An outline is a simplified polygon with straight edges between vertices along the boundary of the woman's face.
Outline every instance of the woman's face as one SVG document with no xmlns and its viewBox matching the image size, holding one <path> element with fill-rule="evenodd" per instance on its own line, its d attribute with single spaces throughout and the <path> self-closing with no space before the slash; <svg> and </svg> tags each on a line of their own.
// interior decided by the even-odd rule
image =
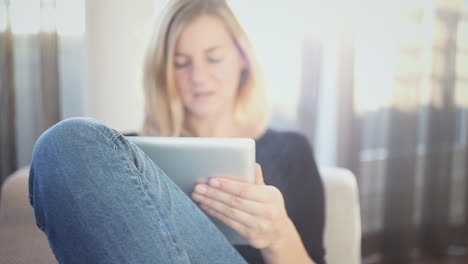
<svg viewBox="0 0 468 264">
<path fill-rule="evenodd" d="M 176 85 L 186 110 L 191 115 L 198 118 L 218 116 L 232 111 L 236 96 L 243 64 L 238 51 L 234 43 L 232 38 L 226 29 L 222 21 L 213 16 L 207 15 L 202 15 L 185 27 L 178 38 L 176 43 L 174 60 L 175 78 Z"/>
</svg>

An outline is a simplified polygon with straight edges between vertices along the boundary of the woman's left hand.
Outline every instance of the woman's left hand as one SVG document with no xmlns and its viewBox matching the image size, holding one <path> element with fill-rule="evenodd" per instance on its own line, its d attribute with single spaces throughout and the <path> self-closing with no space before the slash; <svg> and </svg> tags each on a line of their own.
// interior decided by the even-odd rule
<svg viewBox="0 0 468 264">
<path fill-rule="evenodd" d="M 196 201 L 200 203 L 200 207 L 209 214 L 218 219 L 238 232 L 248 241 L 250 245 L 258 249 L 265 249 L 274 247 L 285 239 L 293 225 L 287 214 L 284 199 L 281 193 L 276 187 L 269 185 L 265 185 L 261 168 L 258 163 L 256 166 L 256 178 L 254 184 L 239 181 L 227 178 L 219 177 L 214 177 L 209 180 L 208 184 L 197 184 L 191 197 Z"/>
</svg>

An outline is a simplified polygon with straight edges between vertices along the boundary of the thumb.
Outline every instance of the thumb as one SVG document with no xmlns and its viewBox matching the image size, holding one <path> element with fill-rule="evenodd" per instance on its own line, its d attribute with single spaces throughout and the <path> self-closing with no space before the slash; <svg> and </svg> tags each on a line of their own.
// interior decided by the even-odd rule
<svg viewBox="0 0 468 264">
<path fill-rule="evenodd" d="M 260 165 L 261 164 L 256 163 L 255 184 L 258 185 L 263 185 L 265 184 L 264 181 L 262 169 Z"/>
</svg>

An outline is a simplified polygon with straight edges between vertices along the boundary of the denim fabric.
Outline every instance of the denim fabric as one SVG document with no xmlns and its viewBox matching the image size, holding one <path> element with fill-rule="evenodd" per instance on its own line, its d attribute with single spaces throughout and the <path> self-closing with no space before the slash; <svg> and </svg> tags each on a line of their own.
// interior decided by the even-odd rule
<svg viewBox="0 0 468 264">
<path fill-rule="evenodd" d="M 143 152 L 118 132 L 91 118 L 72 118 L 60 122 L 44 132 L 35 144 L 32 156 L 29 184 L 29 198 L 35 213 L 37 226 L 46 233 L 53 252 L 60 263 L 247 263 L 211 221 L 185 193 L 178 188 Z"/>
</svg>

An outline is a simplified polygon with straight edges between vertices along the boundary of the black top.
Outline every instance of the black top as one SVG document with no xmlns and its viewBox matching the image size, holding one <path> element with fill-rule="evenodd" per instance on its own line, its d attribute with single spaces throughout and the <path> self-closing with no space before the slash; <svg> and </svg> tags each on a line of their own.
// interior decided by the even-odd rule
<svg viewBox="0 0 468 264">
<path fill-rule="evenodd" d="M 256 160 L 262 167 L 263 174 L 265 183 L 277 187 L 283 195 L 288 215 L 294 224 L 310 257 L 318 264 L 325 263 L 324 257 L 325 253 L 323 242 L 323 236 L 325 216 L 324 207 L 324 192 L 323 187 L 310 144 L 306 138 L 302 135 L 294 132 L 280 132 L 268 129 L 262 137 L 256 140 Z M 264 263 L 263 259 L 259 250 L 247 245 L 238 245 L 234 246 L 247 262 L 251 264 Z M 128 133 L 127 136 L 136 136 L 136 133 Z"/>
<path fill-rule="evenodd" d="M 256 141 L 256 160 L 262 167 L 263 174 L 265 183 L 277 187 L 283 195 L 288 215 L 295 225 L 309 255 L 318 264 L 325 263 L 324 257 L 325 251 L 323 246 L 324 216 L 324 192 L 322 183 L 310 145 L 307 139 L 300 134 L 293 132 L 280 132 L 269 129 L 263 136 Z M 244 245 L 239 245 L 235 247 L 248 263 L 264 263 L 261 254 L 259 250 L 250 246 Z"/>
</svg>

